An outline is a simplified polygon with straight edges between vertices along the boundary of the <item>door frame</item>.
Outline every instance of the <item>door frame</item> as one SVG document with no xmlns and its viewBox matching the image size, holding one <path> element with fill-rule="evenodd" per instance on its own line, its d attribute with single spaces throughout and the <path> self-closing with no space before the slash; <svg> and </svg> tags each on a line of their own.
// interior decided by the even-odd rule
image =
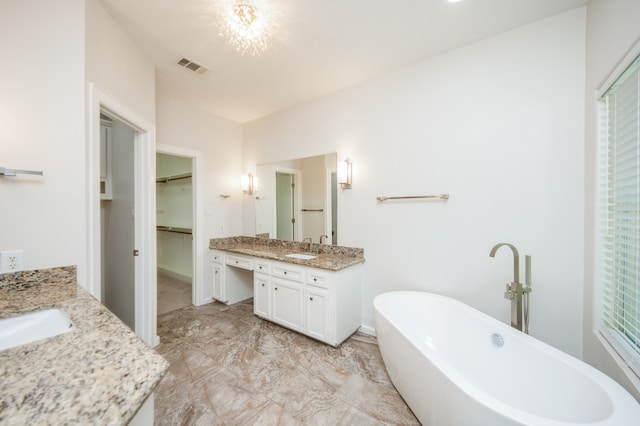
<svg viewBox="0 0 640 426">
<path fill-rule="evenodd" d="M 204 222 L 203 210 L 201 204 L 204 198 L 203 193 L 203 171 L 204 157 L 202 152 L 168 144 L 156 143 L 156 152 L 190 158 L 192 159 L 192 238 L 192 304 L 198 306 L 212 301 L 211 297 L 205 297 L 204 272 L 205 267 L 199 267 L 204 264 L 205 253 L 209 251 L 206 236 L 202 225 Z M 206 243 L 201 248 L 204 241 Z"/>
<path fill-rule="evenodd" d="M 135 333 L 148 345 L 152 347 L 158 344 L 156 311 L 157 306 L 155 189 L 155 127 L 153 123 L 140 116 L 93 83 L 89 83 L 88 91 L 87 144 L 86 148 L 87 192 L 87 268 L 85 281 L 89 292 L 101 302 L 101 231 L 100 208 L 100 115 L 101 111 L 129 126 L 134 130 L 134 191 L 135 195 L 134 210 L 135 224 L 134 239 L 139 255 L 135 260 Z"/>
</svg>

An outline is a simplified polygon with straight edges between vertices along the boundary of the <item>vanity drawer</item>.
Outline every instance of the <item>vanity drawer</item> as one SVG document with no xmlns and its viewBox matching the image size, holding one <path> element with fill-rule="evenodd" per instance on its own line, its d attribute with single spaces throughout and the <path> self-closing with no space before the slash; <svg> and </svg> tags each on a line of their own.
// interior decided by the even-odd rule
<svg viewBox="0 0 640 426">
<path fill-rule="evenodd" d="M 300 282 L 304 282 L 304 271 L 291 266 L 286 264 L 276 263 L 272 265 L 272 276 L 284 278 L 291 280 Z"/>
<path fill-rule="evenodd" d="M 329 281 L 326 275 L 320 272 L 315 270 L 307 270 L 306 283 L 315 286 L 324 288 L 328 288 Z"/>
<path fill-rule="evenodd" d="M 271 266 L 270 262 L 264 260 L 258 259 L 254 259 L 254 271 L 257 272 L 266 274 L 270 274 L 271 272 Z"/>
<path fill-rule="evenodd" d="M 253 270 L 253 263 L 251 258 L 244 257 L 235 255 L 227 255 L 225 263 L 230 266 L 236 267 L 249 270 Z"/>
</svg>

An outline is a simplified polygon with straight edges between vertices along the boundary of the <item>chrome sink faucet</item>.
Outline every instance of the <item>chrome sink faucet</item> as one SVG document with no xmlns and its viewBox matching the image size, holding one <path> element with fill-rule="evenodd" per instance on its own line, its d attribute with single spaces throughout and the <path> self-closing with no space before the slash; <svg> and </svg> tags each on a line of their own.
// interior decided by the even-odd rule
<svg viewBox="0 0 640 426">
<path fill-rule="evenodd" d="M 307 241 L 308 241 L 308 251 L 311 252 L 313 242 L 311 237 L 308 237 L 303 239 L 303 243 Z"/>
<path fill-rule="evenodd" d="M 531 256 L 525 255 L 525 288 L 519 281 L 519 254 L 517 248 L 511 244 L 507 243 L 500 243 L 491 248 L 490 257 L 494 257 L 499 248 L 503 246 L 507 246 L 512 250 L 514 259 L 514 275 L 513 282 L 506 285 L 506 290 L 504 294 L 504 298 L 511 301 L 511 326 L 523 332 L 523 303 L 524 305 L 524 332 L 528 334 L 530 302 L 529 297 L 531 290 Z"/>
<path fill-rule="evenodd" d="M 329 238 L 328 237 L 328 235 L 321 235 L 320 238 L 320 244 L 323 244 L 323 239 Z"/>
</svg>

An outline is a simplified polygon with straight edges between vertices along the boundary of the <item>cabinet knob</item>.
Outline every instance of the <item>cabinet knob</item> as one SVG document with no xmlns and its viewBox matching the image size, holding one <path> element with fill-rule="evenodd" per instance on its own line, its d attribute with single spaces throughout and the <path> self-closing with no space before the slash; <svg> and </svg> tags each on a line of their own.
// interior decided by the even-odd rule
<svg viewBox="0 0 640 426">
<path fill-rule="evenodd" d="M 262 269 L 262 266 L 259 266 L 259 269 Z"/>
<path fill-rule="evenodd" d="M 264 283 L 261 284 L 263 288 L 265 285 Z"/>
<path fill-rule="evenodd" d="M 279 289 L 276 287 L 273 289 L 276 291 Z"/>
<path fill-rule="evenodd" d="M 236 260 L 235 263 L 238 264 L 240 262 Z"/>
<path fill-rule="evenodd" d="M 310 297 L 309 300 L 312 301 L 313 301 L 313 297 Z"/>
<path fill-rule="evenodd" d="M 313 281 L 314 279 L 314 282 L 317 282 L 317 278 L 314 277 Z"/>
<path fill-rule="evenodd" d="M 284 275 L 287 275 L 287 273 L 288 272 L 284 271 Z"/>
<path fill-rule="evenodd" d="M 218 271 L 216 269 L 215 274 L 218 274 Z"/>
</svg>

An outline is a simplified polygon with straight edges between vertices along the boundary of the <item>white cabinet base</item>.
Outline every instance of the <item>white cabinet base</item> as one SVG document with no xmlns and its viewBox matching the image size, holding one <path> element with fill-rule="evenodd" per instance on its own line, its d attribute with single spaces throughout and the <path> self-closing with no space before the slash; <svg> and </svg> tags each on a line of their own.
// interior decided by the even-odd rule
<svg viewBox="0 0 640 426">
<path fill-rule="evenodd" d="M 254 280 L 254 313 L 258 316 L 336 347 L 358 330 L 361 324 L 361 306 L 362 264 L 355 265 L 340 271 L 332 271 L 301 267 L 274 261 L 270 266 L 271 274 L 256 274 Z"/>
<path fill-rule="evenodd" d="M 362 296 L 363 264 L 357 264 L 339 271 L 333 271 L 307 267 L 295 264 L 242 255 L 212 249 L 210 273 L 214 299 L 227 304 L 232 304 L 254 297 L 254 314 L 260 317 L 333 346 L 338 346 L 360 328 L 362 320 Z"/>
<path fill-rule="evenodd" d="M 234 304 L 253 297 L 253 283 L 252 260 L 250 257 L 226 255 L 223 251 L 213 251 L 211 259 L 212 263 L 209 269 L 211 277 L 209 281 L 213 288 L 212 295 L 213 299 L 226 304 Z"/>
</svg>

